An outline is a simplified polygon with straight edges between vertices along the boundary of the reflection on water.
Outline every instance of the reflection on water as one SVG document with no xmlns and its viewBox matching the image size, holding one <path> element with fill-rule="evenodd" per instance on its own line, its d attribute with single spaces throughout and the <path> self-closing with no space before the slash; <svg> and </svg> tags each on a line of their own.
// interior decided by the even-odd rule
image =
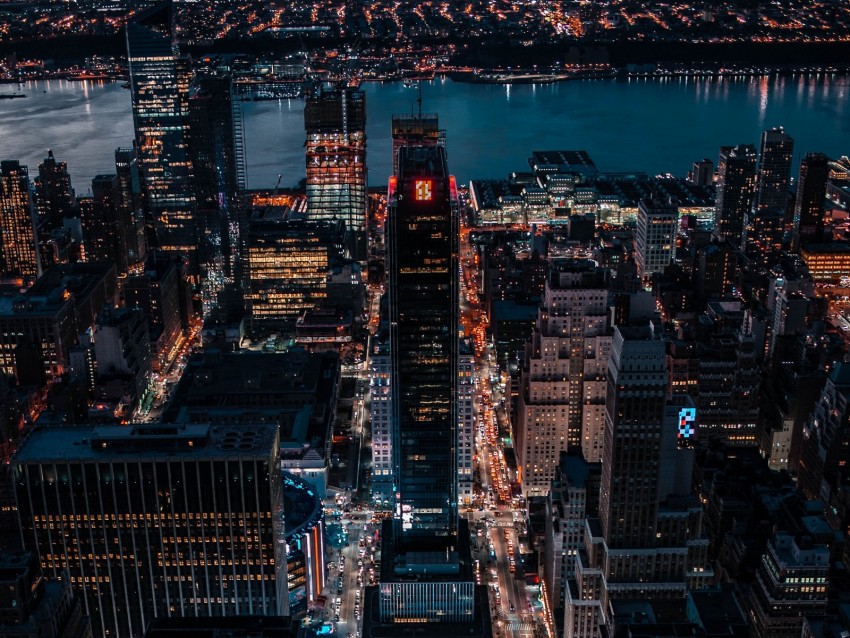
<svg viewBox="0 0 850 638">
<path fill-rule="evenodd" d="M 536 149 L 583 149 L 589 152 L 601 170 L 685 174 L 695 159 L 716 158 L 720 144 L 757 143 L 761 129 L 781 125 L 796 139 L 796 152 L 821 151 L 834 156 L 850 153 L 840 142 L 850 140 L 848 77 L 820 75 L 760 78 L 581 81 L 541 85 L 499 85 L 465 84 L 439 79 L 423 86 L 423 111 L 437 112 L 447 133 L 449 167 L 463 183 L 474 177 L 502 177 L 512 171 L 527 170 L 527 157 Z M 0 159 L 19 159 L 29 165 L 32 174 L 50 147 L 59 159 L 68 162 L 77 191 L 84 194 L 93 175 L 113 171 L 113 149 L 131 144 L 132 132 L 129 91 L 116 84 L 52 81 L 23 85 L 27 99 L 0 100 Z M 244 104 L 249 187 L 273 187 L 279 174 L 283 185 L 293 185 L 304 176 L 303 104 L 299 99 L 274 102 L 253 102 Z M 366 83 L 369 183 L 383 185 L 391 171 L 390 119 L 393 113 L 415 112 L 417 91 L 397 83 Z"/>
</svg>

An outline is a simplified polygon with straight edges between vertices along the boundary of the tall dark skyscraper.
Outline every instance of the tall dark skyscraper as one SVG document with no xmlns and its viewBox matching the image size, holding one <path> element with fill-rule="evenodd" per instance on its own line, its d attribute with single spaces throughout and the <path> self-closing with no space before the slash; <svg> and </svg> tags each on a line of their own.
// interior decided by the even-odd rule
<svg viewBox="0 0 850 638">
<path fill-rule="evenodd" d="M 131 262 L 131 246 L 135 239 L 135 227 L 131 211 L 121 205 L 120 180 L 116 175 L 97 175 L 92 181 L 92 197 L 80 199 L 80 214 L 83 230 L 85 253 L 87 261 L 110 261 L 115 263 L 119 276 L 127 275 Z"/>
<path fill-rule="evenodd" d="M 20 279 L 26 282 L 33 282 L 41 273 L 36 244 L 34 210 L 29 184 L 28 169 L 16 161 L 3 161 L 0 165 L 0 278 Z"/>
<path fill-rule="evenodd" d="M 144 211 L 142 178 L 136 148 L 118 148 L 115 152 L 115 163 L 119 186 L 119 195 L 118 204 L 122 210 L 121 214 L 130 220 L 132 229 L 131 234 L 128 238 L 128 259 L 132 270 L 136 270 L 143 265 L 147 254 L 147 245 L 146 227 Z"/>
<path fill-rule="evenodd" d="M 719 181 L 717 189 L 714 234 L 720 238 L 729 240 L 736 246 L 741 246 L 745 238 L 744 234 L 748 218 L 751 213 L 755 191 L 757 156 L 755 146 L 748 144 L 731 147 L 721 147 L 718 168 Z"/>
<path fill-rule="evenodd" d="M 421 146 L 432 147 L 445 145 L 445 131 L 440 129 L 438 115 L 434 113 L 419 114 L 393 114 L 392 122 L 393 169 L 395 173 L 398 169 L 398 159 L 399 149 L 404 146 Z"/>
<path fill-rule="evenodd" d="M 348 249 L 355 259 L 365 259 L 365 234 L 367 202 L 366 134 L 366 106 L 365 95 L 362 91 L 339 87 L 323 86 L 305 100 L 306 160 L 306 187 L 309 218 L 315 220 L 343 220 L 349 234 Z"/>
<path fill-rule="evenodd" d="M 782 127 L 776 127 L 764 131 L 761 136 L 760 151 L 758 163 L 756 203 L 756 212 L 768 211 L 785 211 L 789 191 L 794 141 L 792 137 L 786 133 Z"/>
<path fill-rule="evenodd" d="M 829 160 L 827 156 L 821 153 L 809 153 L 802 159 L 799 175 L 794 213 L 794 246 L 798 248 L 801 243 L 811 242 L 815 243 L 824 241 L 824 204 L 826 196 L 826 186 L 829 173 Z"/>
<path fill-rule="evenodd" d="M 453 537 L 457 528 L 456 433 L 457 428 L 458 302 L 458 218 L 451 201 L 450 182 L 444 149 L 440 147 L 403 147 L 399 152 L 395 201 L 390 203 L 387 237 L 389 270 L 389 304 L 390 314 L 392 407 L 395 412 L 393 440 L 396 483 L 404 537 L 431 541 Z"/>
<path fill-rule="evenodd" d="M 45 573 L 57 579 L 67 568 L 75 592 L 80 596 L 97 638 L 141 638 L 152 618 L 180 616 L 280 615 L 287 612 L 288 602 L 277 425 L 153 425 L 138 426 L 88 427 L 37 430 L 30 435 L 11 462 L 24 546 L 40 555 Z"/>
<path fill-rule="evenodd" d="M 180 254 L 187 258 L 192 272 L 197 272 L 197 235 L 194 201 L 191 189 L 191 165 L 186 142 L 186 128 L 190 66 L 177 54 L 171 1 L 167 1 L 135 16 L 127 25 L 126 33 L 135 133 L 146 193 L 159 247 L 167 252 Z"/>
<path fill-rule="evenodd" d="M 71 181 L 66 162 L 57 162 L 52 150 L 48 150 L 48 155 L 38 167 L 38 177 L 34 179 L 35 191 L 35 202 L 40 224 L 46 223 L 48 228 L 61 226 L 63 217 L 71 212 L 74 208 L 74 191 L 71 185 Z"/>
<path fill-rule="evenodd" d="M 230 76 L 209 76 L 197 78 L 189 97 L 189 114 L 188 142 L 193 172 L 192 180 L 197 207 L 197 219 L 199 235 L 199 257 L 203 278 L 202 295 L 206 307 L 215 304 L 218 292 L 234 278 L 238 237 L 234 201 L 237 185 L 237 164 L 234 138 L 233 105 Z"/>
</svg>

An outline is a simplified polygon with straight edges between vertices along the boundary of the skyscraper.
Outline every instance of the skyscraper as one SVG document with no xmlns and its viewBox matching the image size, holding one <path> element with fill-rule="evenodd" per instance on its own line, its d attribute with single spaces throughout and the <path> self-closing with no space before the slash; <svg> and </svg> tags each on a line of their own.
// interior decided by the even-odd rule
<svg viewBox="0 0 850 638">
<path fill-rule="evenodd" d="M 97 175 L 92 181 L 92 198 L 80 198 L 80 211 L 84 240 L 85 253 L 87 261 L 113 261 L 116 265 L 119 276 L 127 275 L 132 257 L 132 244 L 135 240 L 135 226 L 131 210 L 121 206 L 120 180 L 114 175 Z"/>
<path fill-rule="evenodd" d="M 1 161 L 0 166 L 0 278 L 20 279 L 25 283 L 34 281 L 41 273 L 36 244 L 34 209 L 30 189 L 27 166 L 22 166 L 18 161 Z"/>
<path fill-rule="evenodd" d="M 388 248 L 392 407 L 395 413 L 393 438 L 395 475 L 404 536 L 429 544 L 440 539 L 447 542 L 457 531 L 457 392 L 459 303 L 458 298 L 458 254 L 459 220 L 451 201 L 449 178 L 444 149 L 439 147 L 404 147 L 399 151 L 397 192 L 389 208 L 387 238 Z"/>
<path fill-rule="evenodd" d="M 517 409 L 516 446 L 524 492 L 528 496 L 541 496 L 548 493 L 562 453 L 570 446 L 582 449 L 586 460 L 594 462 L 601 460 L 603 439 L 606 386 L 605 377 L 611 342 L 607 330 L 609 273 L 590 260 L 564 259 L 553 263 L 546 282 L 543 299 L 532 338 L 527 344 L 521 376 L 519 404 Z"/>
<path fill-rule="evenodd" d="M 197 208 L 199 239 L 199 258 L 203 275 L 202 295 L 206 307 L 216 304 L 218 292 L 234 278 L 238 251 L 234 198 L 237 188 L 237 165 L 234 135 L 232 88 L 231 76 L 207 75 L 196 79 L 189 100 L 189 116 L 188 143 L 193 171 L 192 180 Z"/>
<path fill-rule="evenodd" d="M 794 247 L 799 248 L 800 244 L 808 242 L 815 243 L 824 241 L 824 203 L 826 196 L 826 186 L 829 173 L 829 160 L 827 156 L 821 153 L 809 153 L 802 159 L 799 175 L 794 213 Z"/>
<path fill-rule="evenodd" d="M 438 114 L 433 113 L 419 114 L 393 114 L 392 122 L 393 171 L 395 175 L 398 168 L 398 157 L 399 149 L 404 146 L 423 146 L 432 147 L 445 145 L 445 131 L 439 128 Z"/>
<path fill-rule="evenodd" d="M 365 235 L 367 204 L 366 134 L 366 112 L 365 95 L 362 91 L 336 86 L 321 86 L 305 101 L 307 214 L 311 220 L 343 220 L 349 237 L 347 244 L 352 257 L 359 260 L 365 259 Z"/>
<path fill-rule="evenodd" d="M 82 598 L 96 637 L 140 638 L 153 618 L 179 616 L 279 615 L 287 612 L 286 559 L 277 425 L 216 425 L 150 425 L 65 428 L 33 431 L 11 461 L 22 535 L 26 548 L 40 554 L 44 571 L 55 579 L 68 569 L 75 592 Z"/>
<path fill-rule="evenodd" d="M 785 211 L 790 185 L 791 168 L 794 144 L 793 138 L 785 132 L 781 126 L 766 130 L 762 133 L 758 163 L 756 203 L 755 208 L 757 213 L 764 211 Z"/>
<path fill-rule="evenodd" d="M 692 480 L 693 450 L 679 444 L 693 436 L 696 413 L 691 400 L 685 396 L 668 400 L 664 343 L 652 324 L 615 328 L 608 374 L 604 445 L 598 519 L 589 514 L 585 524 L 584 549 L 576 554 L 575 569 L 566 586 L 565 638 L 600 636 L 600 625 L 608 625 L 607 636 L 618 632 L 619 602 L 684 600 L 689 587 L 705 587 L 713 576 L 707 558 L 708 542 L 702 535 L 702 505 L 689 494 Z"/>
<path fill-rule="evenodd" d="M 38 167 L 38 177 L 34 179 L 35 191 L 35 202 L 40 224 L 44 224 L 50 229 L 61 226 L 63 217 L 74 209 L 74 191 L 71 185 L 71 181 L 66 162 L 57 162 L 52 150 L 48 150 L 48 155 Z"/>
<path fill-rule="evenodd" d="M 119 205 L 122 210 L 121 214 L 130 220 L 132 231 L 131 235 L 128 239 L 128 259 L 131 269 L 135 271 L 143 265 L 147 254 L 147 240 L 142 187 L 142 178 L 140 170 L 137 149 L 133 148 L 118 148 L 115 152 L 115 160 L 116 172 L 119 182 Z"/>
<path fill-rule="evenodd" d="M 186 142 L 186 128 L 188 101 L 188 80 L 191 70 L 184 59 L 178 57 L 174 40 L 173 7 L 169 0 L 137 15 L 127 24 L 126 36 L 136 142 L 149 206 L 159 246 L 163 251 L 183 255 L 188 261 L 191 272 L 197 272 L 197 234 L 194 202 L 191 189 L 191 165 Z"/>
<path fill-rule="evenodd" d="M 675 255 L 676 243 L 676 237 L 679 221 L 678 210 L 675 206 L 658 199 L 643 199 L 638 203 L 637 228 L 635 238 L 635 259 L 639 276 L 646 279 L 653 274 L 660 273 L 669 265 Z"/>
<path fill-rule="evenodd" d="M 755 147 L 749 143 L 733 147 L 721 146 L 718 168 L 718 180 L 715 210 L 715 220 L 714 233 L 718 238 L 730 240 L 736 247 L 741 246 L 745 239 L 745 229 L 752 209 L 756 183 L 756 170 L 757 156 Z"/>
</svg>

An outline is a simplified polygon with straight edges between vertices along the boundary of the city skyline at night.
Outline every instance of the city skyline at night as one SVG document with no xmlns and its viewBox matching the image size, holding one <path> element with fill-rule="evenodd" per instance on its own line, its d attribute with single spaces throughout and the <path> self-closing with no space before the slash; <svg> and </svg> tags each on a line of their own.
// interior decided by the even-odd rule
<svg viewBox="0 0 850 638">
<path fill-rule="evenodd" d="M 285 3 L 274 5 L 158 2 L 139 6 L 92 4 L 0 4 L 0 638 L 318 637 L 373 638 L 839 638 L 850 632 L 850 142 L 846 132 L 850 14 L 841 3 L 534 3 Z"/>
</svg>

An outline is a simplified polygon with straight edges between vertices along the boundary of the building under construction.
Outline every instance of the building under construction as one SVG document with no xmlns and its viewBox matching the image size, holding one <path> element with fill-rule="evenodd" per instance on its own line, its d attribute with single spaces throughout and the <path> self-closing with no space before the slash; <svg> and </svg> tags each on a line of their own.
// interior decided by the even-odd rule
<svg viewBox="0 0 850 638">
<path fill-rule="evenodd" d="M 445 131 L 439 128 L 438 114 L 434 113 L 424 113 L 419 112 L 414 114 L 393 114 L 392 122 L 393 171 L 397 173 L 399 147 L 408 146 L 424 146 L 428 147 L 445 146 Z M 419 101 L 421 106 L 421 95 Z"/>
<path fill-rule="evenodd" d="M 344 222 L 348 236 L 346 243 L 351 257 L 360 260 L 365 259 L 367 198 L 366 137 L 366 112 L 365 95 L 362 91 L 338 86 L 320 85 L 305 101 L 306 154 L 306 189 L 309 220 L 340 220 Z"/>
</svg>

